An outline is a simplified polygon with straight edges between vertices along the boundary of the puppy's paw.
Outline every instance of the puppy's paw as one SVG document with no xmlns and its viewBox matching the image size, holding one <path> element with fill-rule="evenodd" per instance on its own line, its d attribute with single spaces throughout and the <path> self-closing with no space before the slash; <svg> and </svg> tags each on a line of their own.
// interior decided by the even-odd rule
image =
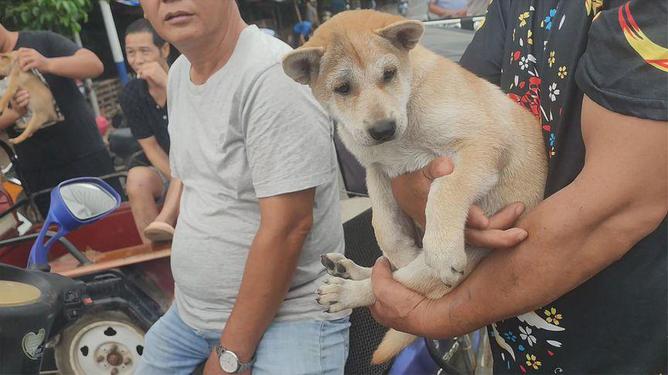
<svg viewBox="0 0 668 375">
<path fill-rule="evenodd" d="M 351 260 L 347 258 L 343 255 L 338 253 L 329 253 L 321 256 L 321 262 L 329 274 L 333 276 L 345 279 L 359 280 L 369 278 L 371 273 L 370 268 L 362 267 L 356 264 Z"/>
<path fill-rule="evenodd" d="M 467 264 L 467 257 L 465 247 L 463 234 L 452 239 L 450 239 L 442 234 L 425 235 L 424 242 L 425 260 L 426 264 L 430 267 L 446 286 L 450 287 L 454 287 L 460 283 L 464 278 Z"/>
<path fill-rule="evenodd" d="M 347 309 L 369 305 L 373 303 L 372 294 L 370 287 L 370 282 L 363 281 L 347 280 L 336 277 L 329 277 L 317 291 L 318 296 L 316 299 L 320 305 L 328 307 L 328 312 L 332 313 Z"/>
</svg>

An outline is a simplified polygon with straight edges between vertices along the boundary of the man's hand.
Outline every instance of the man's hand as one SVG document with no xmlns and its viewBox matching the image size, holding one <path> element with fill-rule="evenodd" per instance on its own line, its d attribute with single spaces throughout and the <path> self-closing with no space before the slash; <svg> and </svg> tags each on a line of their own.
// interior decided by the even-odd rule
<svg viewBox="0 0 668 375">
<path fill-rule="evenodd" d="M 210 355 L 206 363 L 203 371 L 203 375 L 225 375 L 229 373 L 227 373 L 221 369 L 219 360 L 216 352 L 214 350 Z M 251 375 L 252 369 L 250 369 L 240 374 L 243 375 Z"/>
<path fill-rule="evenodd" d="M 148 82 L 154 85 L 162 88 L 166 88 L 167 80 L 167 73 L 159 63 L 155 62 L 149 62 L 144 64 L 143 64 L 137 73 L 137 78 L 146 80 Z"/>
<path fill-rule="evenodd" d="M 478 206 L 472 206 L 468 216 L 466 233 L 466 242 L 471 245 L 490 249 L 511 247 L 516 245 L 527 237 L 527 232 L 523 229 L 511 227 L 524 211 L 523 203 L 512 203 L 488 219 Z M 433 180 L 451 174 L 454 169 L 454 165 L 448 157 L 440 157 L 429 163 L 426 167 L 414 172 L 396 177 L 392 181 L 393 194 L 399 206 L 407 215 L 420 224 L 425 229 L 426 224 L 425 210 L 430 187 Z"/>
<path fill-rule="evenodd" d="M 400 208 L 423 228 L 425 228 L 426 219 L 425 214 L 426 204 L 431 184 L 434 179 L 448 175 L 452 173 L 454 169 L 454 165 L 450 159 L 446 157 L 441 157 L 432 161 L 425 167 L 417 171 L 399 176 L 393 179 L 391 183 L 394 196 Z"/>
<path fill-rule="evenodd" d="M 376 302 L 370 308 L 372 314 L 376 320 L 385 326 L 421 336 L 428 336 L 423 312 L 429 310 L 429 305 L 434 302 L 404 286 L 393 279 L 389 263 L 385 258 L 381 256 L 374 266 L 372 272 L 372 284 Z M 522 242 L 527 236 L 527 232 L 519 228 L 511 228 L 522 213 L 525 207 L 520 203 L 514 203 L 504 208 L 488 219 L 479 207 L 473 205 L 469 213 L 466 231 L 466 242 L 471 245 L 491 249 L 511 248 Z M 434 166 L 428 166 L 424 168 L 432 171 L 415 172 L 413 177 L 418 185 L 424 185 L 425 180 L 429 181 Z"/>
<path fill-rule="evenodd" d="M 32 69 L 36 69 L 42 73 L 50 73 L 50 68 L 49 59 L 43 56 L 42 54 L 35 50 L 30 48 L 20 48 L 18 51 L 18 61 L 20 68 L 24 71 L 28 71 Z"/>
<path fill-rule="evenodd" d="M 27 107 L 30 101 L 30 95 L 27 90 L 19 89 L 10 101 L 11 105 L 11 108 L 21 116 L 25 115 L 27 111 Z"/>
<path fill-rule="evenodd" d="M 206 363 L 203 371 L 203 375 L 222 375 L 227 374 L 221 369 L 217 354 L 214 352 L 212 352 L 209 357 Z"/>
<path fill-rule="evenodd" d="M 407 288 L 393 279 L 389 261 L 384 257 L 379 257 L 372 270 L 372 282 L 373 292 L 376 297 L 376 302 L 370 308 L 371 314 L 380 324 L 405 332 L 422 336 L 422 311 L 429 308 L 430 300 L 423 296 Z"/>
<path fill-rule="evenodd" d="M 372 314 L 377 321 L 386 326 L 410 333 L 422 336 L 426 335 L 423 311 L 427 310 L 433 301 L 407 288 L 393 279 L 389 263 L 382 256 L 373 267 L 372 278 L 373 291 L 377 301 L 370 308 Z M 488 219 L 480 207 L 473 205 L 470 210 L 465 231 L 467 244 L 490 249 L 497 249 L 514 247 L 527 238 L 527 231 L 513 226 L 524 210 L 524 205 L 518 202 L 508 205 Z M 425 228 L 425 210 L 431 182 L 436 178 L 446 176 L 454 171 L 454 166 L 451 160 L 444 156 L 433 161 L 421 170 L 395 178 L 392 182 L 392 187 L 395 198 L 403 211 Z"/>
</svg>

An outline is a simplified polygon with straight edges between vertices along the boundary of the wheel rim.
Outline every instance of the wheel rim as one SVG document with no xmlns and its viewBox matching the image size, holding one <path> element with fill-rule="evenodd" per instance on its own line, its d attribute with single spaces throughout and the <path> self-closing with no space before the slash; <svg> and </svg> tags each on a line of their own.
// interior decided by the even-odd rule
<svg viewBox="0 0 668 375">
<path fill-rule="evenodd" d="M 73 339 L 69 349 L 69 355 L 71 366 L 78 374 L 97 374 L 126 375 L 133 374 L 139 359 L 143 352 L 144 339 L 143 334 L 134 327 L 124 322 L 116 321 L 98 321 L 85 326 L 79 330 Z"/>
</svg>

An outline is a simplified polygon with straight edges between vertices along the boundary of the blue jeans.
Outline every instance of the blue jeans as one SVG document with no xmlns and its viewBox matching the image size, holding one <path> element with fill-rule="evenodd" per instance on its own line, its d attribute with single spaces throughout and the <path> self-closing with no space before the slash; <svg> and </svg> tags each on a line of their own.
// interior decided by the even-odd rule
<svg viewBox="0 0 668 375">
<path fill-rule="evenodd" d="M 350 324 L 348 318 L 330 321 L 289 321 L 272 323 L 266 331 L 257 348 L 255 363 L 252 370 L 253 375 L 343 374 L 348 352 L 349 329 Z M 214 346 L 219 343 L 220 331 L 198 331 L 185 324 L 179 316 L 174 304 L 149 330 L 145 336 L 144 351 L 135 373 L 139 375 L 191 374 L 198 365 L 207 360 Z"/>
</svg>

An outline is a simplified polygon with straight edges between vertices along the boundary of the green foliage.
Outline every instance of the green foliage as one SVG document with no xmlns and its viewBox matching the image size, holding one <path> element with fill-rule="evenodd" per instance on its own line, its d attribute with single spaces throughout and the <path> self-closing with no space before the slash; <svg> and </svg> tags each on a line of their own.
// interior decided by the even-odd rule
<svg viewBox="0 0 668 375">
<path fill-rule="evenodd" d="M 5 26 L 19 30 L 23 29 L 38 30 L 51 30 L 66 35 L 70 35 L 81 30 L 81 24 L 87 22 L 88 14 L 92 7 L 91 0 L 0 0 L 0 20 Z"/>
</svg>

